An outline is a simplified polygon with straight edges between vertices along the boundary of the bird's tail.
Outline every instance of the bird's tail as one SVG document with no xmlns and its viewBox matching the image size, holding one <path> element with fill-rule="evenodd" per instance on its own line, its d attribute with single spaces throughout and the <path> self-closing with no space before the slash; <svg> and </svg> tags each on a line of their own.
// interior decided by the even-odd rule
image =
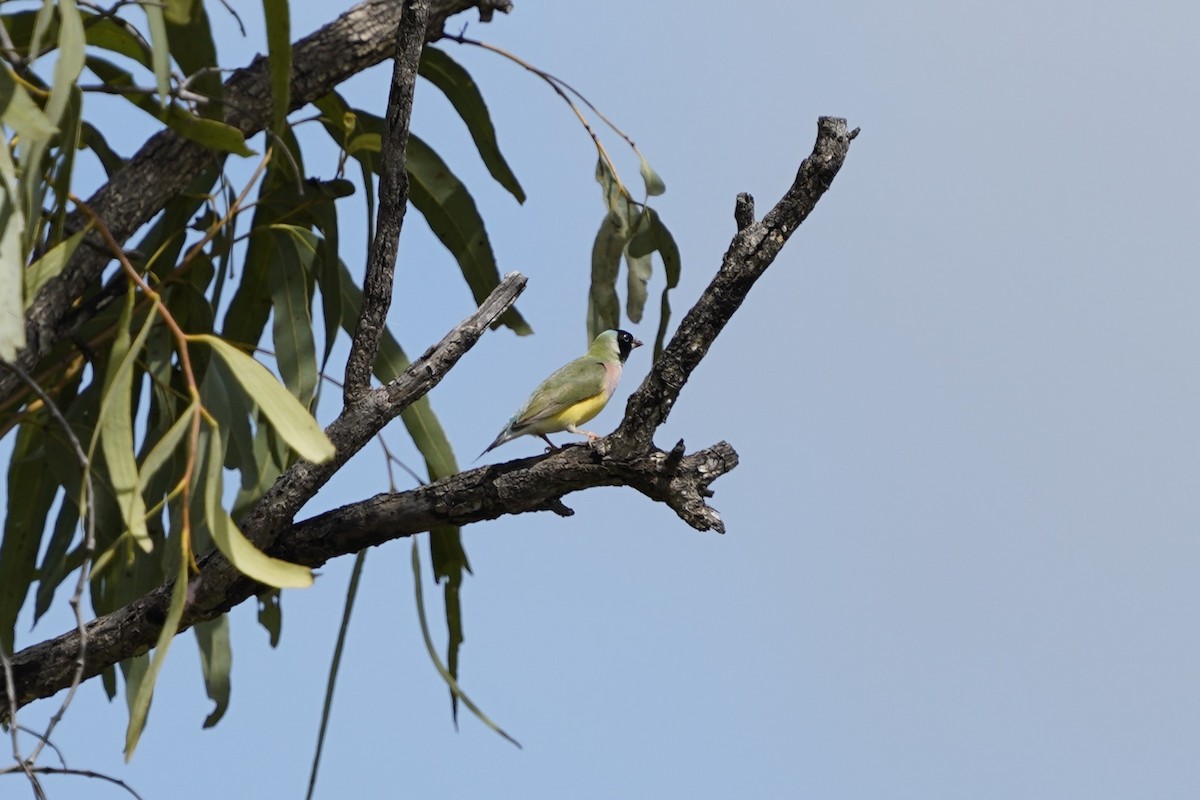
<svg viewBox="0 0 1200 800">
<path fill-rule="evenodd" d="M 505 427 L 492 443 L 480 453 L 472 463 L 479 460 L 484 455 L 491 450 L 515 437 L 511 430 L 511 425 Z"/>
</svg>

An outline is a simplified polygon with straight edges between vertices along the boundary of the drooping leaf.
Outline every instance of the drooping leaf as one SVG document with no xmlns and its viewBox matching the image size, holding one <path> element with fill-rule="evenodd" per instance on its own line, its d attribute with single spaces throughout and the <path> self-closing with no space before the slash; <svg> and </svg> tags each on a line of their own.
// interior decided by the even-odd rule
<svg viewBox="0 0 1200 800">
<path fill-rule="evenodd" d="M 305 588 L 312 585 L 312 571 L 308 568 L 266 555 L 245 537 L 221 505 L 221 482 L 222 458 L 216 447 L 211 447 L 207 455 L 207 479 L 205 485 L 205 513 L 215 544 L 232 565 L 245 575 L 261 583 L 278 588 Z"/>
<path fill-rule="evenodd" d="M 273 127 L 278 133 L 285 124 L 290 102 L 291 46 L 289 8 L 289 0 L 263 0 L 268 47 L 268 61 L 271 77 Z"/>
<path fill-rule="evenodd" d="M 174 583 L 166 615 L 148 667 L 136 682 L 130 682 L 128 671 L 126 675 L 129 710 L 129 721 L 126 734 L 125 755 L 127 763 L 132 757 L 145 725 L 157 676 L 178 628 L 184 609 L 188 585 L 187 559 L 181 557 L 174 578 Z"/>
<path fill-rule="evenodd" d="M 632 256 L 627 250 L 625 256 L 627 268 L 626 305 L 626 315 L 633 324 L 641 322 L 647 297 L 647 286 L 652 274 L 652 259 L 650 255 L 638 256 Z"/>
<path fill-rule="evenodd" d="M 57 157 L 55 161 L 51 183 L 55 201 L 50 213 L 51 229 L 46 242 L 57 243 L 64 239 L 76 154 L 80 143 L 82 120 L 82 93 L 78 86 L 72 86 L 69 94 L 69 99 L 64 113 L 58 122 L 61 133 L 56 146 Z"/>
<path fill-rule="evenodd" d="M 619 271 L 621 257 L 627 240 L 628 227 L 618 214 L 610 212 L 605 217 L 594 241 L 591 259 L 591 281 L 588 298 L 588 342 L 603 331 L 620 327 L 620 306 L 615 286 Z"/>
<path fill-rule="evenodd" d="M 271 226 L 282 222 L 295 223 L 298 209 L 306 204 L 303 195 L 299 193 L 297 176 L 290 165 L 294 162 L 302 174 L 304 166 L 299 147 L 289 130 L 279 136 L 278 146 L 288 149 L 288 154 L 279 153 L 272 159 L 260 184 L 247 247 L 241 265 L 241 278 L 224 318 L 223 336 L 229 340 L 248 346 L 257 345 L 267 322 L 271 308 L 271 272 L 280 248 L 295 246 Z"/>
<path fill-rule="evenodd" d="M 145 491 L 146 487 L 171 460 L 184 436 L 191 429 L 193 413 L 199 413 L 193 402 L 167 430 L 165 434 L 156 442 L 144 459 L 138 473 L 135 491 L 140 497 Z"/>
<path fill-rule="evenodd" d="M 272 589 L 258 595 L 258 610 L 257 617 L 259 624 L 268 632 L 270 645 L 273 649 L 278 645 L 281 634 L 282 625 L 281 592 L 277 589 Z"/>
<path fill-rule="evenodd" d="M 306 800 L 311 800 L 315 787 L 324 743 L 331 713 L 333 697 L 354 604 L 358 591 L 359 583 L 365 562 L 367 551 L 362 549 L 357 554 L 350 578 L 341 622 L 328 675 L 319 728 L 317 743 L 312 762 Z"/>
<path fill-rule="evenodd" d="M 646 213 L 653 215 L 651 219 L 655 240 L 655 248 L 659 253 L 664 265 L 666 284 L 662 293 L 659 327 L 656 338 L 654 356 L 656 360 L 662 352 L 670 315 L 670 307 L 668 297 L 669 291 L 677 287 L 680 279 L 681 271 L 681 261 L 680 252 L 672 235 L 655 211 L 647 208 Z"/>
<path fill-rule="evenodd" d="M 131 343 L 129 333 L 135 296 L 134 288 L 130 285 L 110 354 L 104 380 L 98 427 L 96 431 L 105 460 L 109 481 L 121 510 L 124 529 L 128 529 L 135 542 L 147 553 L 153 548 L 145 522 L 146 508 L 138 488 L 139 480 L 134 454 L 132 394 L 136 361 L 156 318 L 154 306 L 137 336 Z M 93 438 L 92 452 L 96 446 Z"/>
<path fill-rule="evenodd" d="M 0 644 L 8 654 L 13 652 L 14 624 L 29 588 L 35 577 L 35 564 L 46 520 L 58 488 L 58 483 L 47 470 L 42 468 L 45 418 L 23 424 L 19 427 L 8 473 L 8 503 L 4 525 L 4 534 L 0 542 Z"/>
<path fill-rule="evenodd" d="M 158 3 L 151 3 L 143 6 L 147 19 L 152 48 L 151 57 L 151 64 L 155 77 L 160 103 L 166 104 L 170 89 L 169 80 L 169 44 L 166 26 L 165 14 L 163 5 Z"/>
<path fill-rule="evenodd" d="M 74 0 L 58 0 L 57 4 L 59 17 L 58 48 L 50 94 L 45 107 L 45 113 L 51 123 L 57 125 L 66 109 L 84 64 L 85 42 L 83 22 Z"/>
<path fill-rule="evenodd" d="M 410 177 L 410 202 L 426 219 L 432 231 L 455 257 L 477 303 L 481 303 L 499 283 L 500 275 L 484 224 L 473 199 L 465 187 L 436 153 L 417 136 L 410 136 L 407 154 L 407 164 Z M 519 335 L 528 335 L 533 331 L 519 314 L 511 308 L 498 319 L 497 324 L 505 324 Z"/>
<path fill-rule="evenodd" d="M 50 539 L 38 570 L 38 583 L 33 614 L 35 624 L 50 607 L 57 588 L 71 571 L 77 568 L 82 562 L 82 549 L 78 550 L 74 558 L 68 558 L 68 549 L 77 529 L 79 521 L 79 514 L 77 506 L 65 498 L 60 506 Z"/>
<path fill-rule="evenodd" d="M 169 24 L 183 25 L 190 19 L 194 5 L 203 5 L 197 0 L 165 0 L 165 18 Z"/>
<path fill-rule="evenodd" d="M 229 616 L 221 615 L 212 620 L 199 622 L 193 627 L 201 657 L 202 673 L 208 697 L 215 702 L 215 707 L 203 723 L 204 728 L 213 727 L 223 716 L 228 707 L 231 687 L 230 673 L 232 664 L 232 654 L 229 629 Z"/>
<path fill-rule="evenodd" d="M 420 560 L 416 537 L 413 537 L 411 564 L 413 573 L 418 617 L 428 654 L 442 678 L 453 693 L 481 722 L 505 739 L 520 748 L 520 743 L 488 718 L 476 704 L 464 693 L 456 680 L 442 663 L 438 655 L 428 628 L 421 582 Z"/>
<path fill-rule="evenodd" d="M 0 120 L 14 131 L 27 144 L 35 140 L 47 140 L 57 132 L 57 128 L 38 104 L 34 102 L 24 87 L 15 80 L 13 74 L 7 64 L 0 64 Z"/>
<path fill-rule="evenodd" d="M 25 343 L 23 276 L 25 269 L 25 254 L 23 242 L 25 229 L 20 191 L 7 145 L 0 141 L 0 358 L 12 361 Z M 0 67 L 0 74 L 4 74 L 4 68 Z"/>
<path fill-rule="evenodd" d="M 443 92 L 467 126 L 480 156 L 492 177 L 516 198 L 519 203 L 524 203 L 526 195 L 499 149 L 495 131 L 486 105 L 476 83 L 467 71 L 442 50 L 426 46 L 423 51 L 418 73 Z"/>
<path fill-rule="evenodd" d="M 209 344 L 230 370 L 245 392 L 256 404 L 282 438 L 302 457 L 315 463 L 321 463 L 333 458 L 334 446 L 309 412 L 279 382 L 263 365 L 218 337 L 210 335 L 199 335 L 191 339 Z"/>
<path fill-rule="evenodd" d="M 665 184 L 660 176 L 650 165 L 643 155 L 640 159 L 640 172 L 644 182 L 647 196 L 655 196 L 663 194 L 666 189 Z"/>
<path fill-rule="evenodd" d="M 295 248 L 284 245 L 274 248 L 276 257 L 271 266 L 270 282 L 273 311 L 272 338 L 280 375 L 288 389 L 305 407 L 309 407 L 316 389 L 318 379 L 313 328 L 310 315 L 309 278 Z"/>
</svg>

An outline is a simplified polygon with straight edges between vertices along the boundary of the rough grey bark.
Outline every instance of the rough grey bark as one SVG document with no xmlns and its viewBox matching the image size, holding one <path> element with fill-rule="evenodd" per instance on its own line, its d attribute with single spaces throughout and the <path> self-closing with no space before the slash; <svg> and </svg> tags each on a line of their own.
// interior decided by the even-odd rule
<svg viewBox="0 0 1200 800">
<path fill-rule="evenodd" d="M 297 510 L 376 432 L 439 381 L 519 294 L 526 279 L 509 274 L 481 308 L 387 386 L 367 391 L 360 402 L 348 407 L 326 431 L 337 447 L 335 461 L 319 466 L 302 461 L 290 468 L 239 523 L 255 543 L 272 554 L 312 566 L 371 545 L 425 531 L 438 524 L 465 524 L 510 514 L 544 510 L 570 515 L 562 497 L 593 486 L 628 486 L 670 507 L 694 529 L 725 531 L 721 517 L 708 503 L 711 483 L 737 465 L 737 453 L 724 441 L 688 456 L 681 441 L 668 453 L 653 446 L 653 433 L 667 417 L 684 384 L 750 290 L 834 180 L 858 131 L 848 131 L 845 119 L 820 118 L 815 148 L 801 165 L 790 189 L 759 223 L 747 214 L 748 201 L 737 204 L 737 231 L 717 273 L 630 400 L 618 431 L 592 445 L 571 446 L 546 455 L 470 470 L 408 492 L 380 495 L 295 524 Z M 87 678 L 153 645 L 164 621 L 171 588 L 168 584 L 88 624 Z M 18 707 L 69 687 L 79 652 L 79 633 L 73 631 L 16 653 L 12 659 Z M 179 631 L 221 614 L 262 589 L 242 576 L 217 552 L 203 558 Z"/>
</svg>

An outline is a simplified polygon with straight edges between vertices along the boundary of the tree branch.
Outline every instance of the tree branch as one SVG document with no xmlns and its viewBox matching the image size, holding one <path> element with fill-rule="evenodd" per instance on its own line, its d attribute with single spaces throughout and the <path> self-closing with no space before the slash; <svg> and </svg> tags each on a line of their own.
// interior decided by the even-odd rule
<svg viewBox="0 0 1200 800">
<path fill-rule="evenodd" d="M 429 0 L 404 0 L 401 23 L 398 29 L 392 79 L 385 119 L 384 137 L 380 155 L 379 201 L 375 235 L 365 273 L 361 310 L 352 339 L 346 366 L 343 390 L 344 403 L 348 406 L 358 401 L 368 389 L 391 302 L 397 249 L 408 200 L 409 183 L 406 168 L 406 146 L 408 141 L 415 86 L 429 14 Z"/>
<path fill-rule="evenodd" d="M 394 0 L 366 0 L 293 46 L 291 104 L 293 111 L 322 96 L 349 77 L 394 55 L 401 15 L 400 4 Z M 212 150 L 165 129 L 149 139 L 118 173 L 86 201 L 105 222 L 118 242 L 123 242 L 152 218 L 197 175 L 218 157 Z M 38 363 L 68 331 L 63 321 L 78 299 L 98 282 L 112 255 L 94 232 L 85 239 L 95 247 L 80 247 L 61 274 L 41 288 L 25 316 L 27 344 L 14 363 L 34 375 Z M 271 126 L 270 73 L 266 58 L 259 56 L 248 66 L 236 71 L 224 84 L 226 122 L 238 128 L 247 137 Z M 477 7 L 484 22 L 496 11 L 509 12 L 511 0 L 432 0 L 425 41 L 439 40 L 448 17 L 470 8 Z M 12 375 L 0 374 L 0 397 L 8 397 L 18 386 Z M 67 230 L 81 230 L 86 222 L 79 211 L 68 217 Z"/>
<path fill-rule="evenodd" d="M 594 486 L 626 485 L 672 508 L 686 523 L 699 530 L 725 531 L 720 515 L 707 504 L 713 481 L 737 465 L 737 452 L 723 442 L 685 457 L 682 441 L 668 453 L 652 446 L 653 432 L 666 418 L 685 382 L 753 285 L 828 188 L 843 163 L 857 130 L 848 132 L 845 119 L 820 118 L 814 151 L 801 165 L 793 185 L 761 222 L 749 223 L 734 236 L 718 272 L 627 405 L 625 417 L 615 433 L 591 445 L 568 447 L 550 454 L 476 469 L 403 493 L 382 495 L 340 508 L 298 524 L 291 522 L 301 505 L 372 435 L 407 403 L 427 392 L 518 295 L 525 279 L 510 274 L 479 311 L 388 385 L 368 392 L 327 429 L 338 450 L 333 462 L 321 466 L 300 462 L 292 467 L 241 521 L 242 527 L 258 546 L 279 557 L 314 566 L 340 555 L 442 524 L 461 524 L 542 509 L 569 515 L 562 496 Z M 88 625 L 88 677 L 152 645 L 163 623 L 171 586 L 166 585 Z M 15 653 L 12 659 L 18 707 L 69 686 L 78 633 L 74 631 Z M 179 630 L 214 617 L 257 593 L 262 588 L 235 571 L 217 552 L 206 556 Z"/>
<path fill-rule="evenodd" d="M 812 153 L 803 161 L 790 188 L 760 222 L 752 223 L 752 200 L 739 201 L 735 213 L 738 230 L 724 255 L 721 267 L 699 300 L 682 319 L 678 329 L 656 362 L 654 368 L 630 398 L 620 427 L 610 437 L 610 453 L 618 459 L 625 458 L 650 446 L 654 432 L 667 418 L 683 386 L 756 282 L 831 184 L 843 164 L 851 142 L 860 130 L 848 131 L 845 118 L 821 117 L 818 121 L 818 134 Z"/>
</svg>

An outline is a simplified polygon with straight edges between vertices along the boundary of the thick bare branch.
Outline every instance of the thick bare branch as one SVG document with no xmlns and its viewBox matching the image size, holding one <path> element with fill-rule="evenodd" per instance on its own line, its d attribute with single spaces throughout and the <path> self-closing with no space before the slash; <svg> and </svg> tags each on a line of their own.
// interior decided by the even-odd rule
<svg viewBox="0 0 1200 800">
<path fill-rule="evenodd" d="M 291 104 L 294 110 L 324 95 L 351 76 L 394 55 L 401 12 L 397 0 L 366 0 L 293 46 Z M 167 129 L 150 138 L 114 177 L 86 201 L 106 223 L 119 243 L 124 241 L 150 219 L 216 158 L 214 152 Z M 25 317 L 27 344 L 15 363 L 32 374 L 58 340 L 67 334 L 63 319 L 81 296 L 97 283 L 112 255 L 97 236 L 95 247 L 80 247 L 61 276 L 47 283 L 39 292 Z M 258 57 L 248 66 L 235 72 L 224 85 L 226 120 L 248 136 L 271 126 L 271 99 L 269 69 L 265 57 Z M 510 0 L 433 0 L 425 36 L 427 42 L 439 39 L 448 16 L 477 7 L 483 19 L 490 19 L 492 12 L 511 10 Z M 7 397 L 18 385 L 10 374 L 0 374 L 0 397 Z M 68 230 L 80 230 L 86 222 L 77 211 L 68 221 Z"/>
<path fill-rule="evenodd" d="M 346 406 L 356 403 L 367 390 L 391 303 L 397 248 L 407 206 L 409 185 L 406 169 L 406 153 L 417 76 L 429 13 L 429 0 L 405 0 L 402 4 L 402 20 L 398 30 L 392 79 L 385 119 L 385 128 L 380 157 L 379 201 L 376 230 L 365 272 L 361 310 L 352 339 L 346 366 L 343 395 Z"/>
</svg>

